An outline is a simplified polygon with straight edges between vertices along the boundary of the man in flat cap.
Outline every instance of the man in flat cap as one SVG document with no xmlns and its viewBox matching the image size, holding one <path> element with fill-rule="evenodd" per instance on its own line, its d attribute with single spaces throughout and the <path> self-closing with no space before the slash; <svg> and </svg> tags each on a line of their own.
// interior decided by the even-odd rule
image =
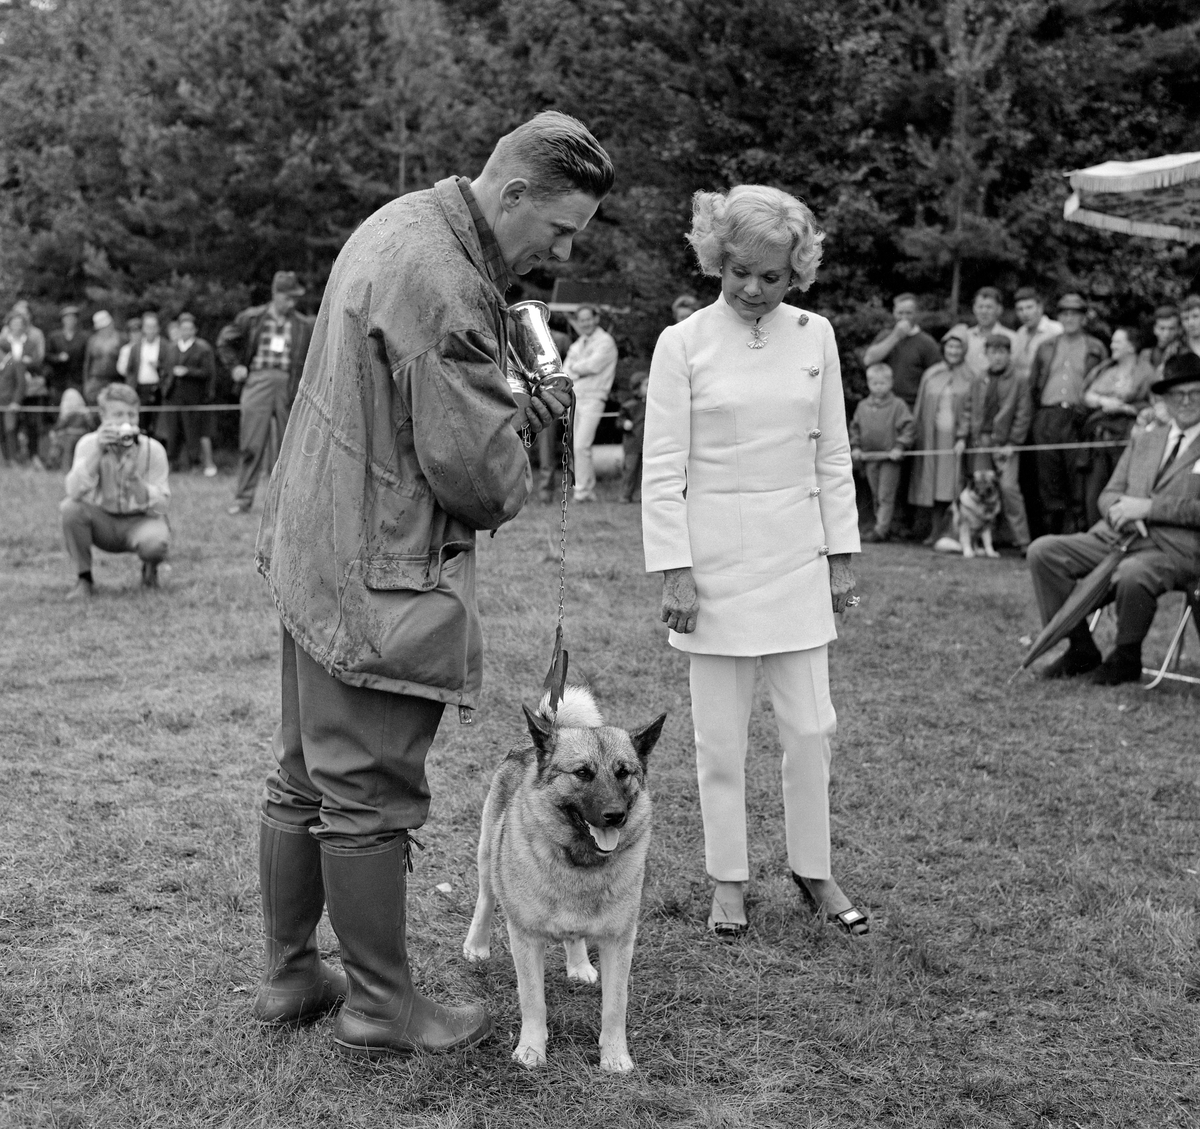
<svg viewBox="0 0 1200 1129">
<path fill-rule="evenodd" d="M 447 704 L 469 719 L 482 684 L 482 631 L 475 596 L 475 534 L 510 521 L 526 502 L 532 480 L 520 428 L 538 431 L 564 412 L 567 395 L 543 391 L 519 409 L 505 379 L 507 351 L 506 287 L 541 263 L 564 260 L 614 181 L 610 158 L 581 123 L 560 113 L 544 112 L 501 139 L 476 180 L 453 176 L 389 202 L 351 234 L 329 276 L 279 462 L 267 491 L 256 556 L 282 618 L 282 720 L 273 741 L 278 767 L 267 779 L 260 820 L 260 855 L 267 965 L 253 1008 L 262 1022 L 300 1022 L 345 1001 L 332 1029 L 336 1046 L 353 1055 L 454 1050 L 485 1039 L 492 1025 L 481 1006 L 445 1007 L 418 992 L 411 979 L 406 930 L 406 873 L 411 831 L 423 825 L 431 802 L 424 761 Z M 344 976 L 320 961 L 314 931 L 325 903 L 340 943 Z"/>
<path fill-rule="evenodd" d="M 1038 538 L 1028 551 L 1031 576 L 1044 624 L 1049 621 L 1070 595 L 1076 581 L 1091 571 L 1138 521 L 1144 523 L 1147 535 L 1135 539 L 1115 571 L 1114 588 L 1117 613 L 1117 641 L 1114 649 L 1103 661 L 1084 620 L 1071 634 L 1068 650 L 1044 671 L 1047 678 L 1062 678 L 1091 673 L 1091 680 L 1103 686 L 1139 680 L 1142 672 L 1141 647 L 1155 615 L 1159 595 L 1200 576 L 1200 357 L 1184 352 L 1165 361 L 1163 378 L 1151 386 L 1151 392 L 1162 396 L 1172 420 L 1170 429 L 1136 430 L 1098 502 L 1105 517 L 1086 533 Z"/>
<path fill-rule="evenodd" d="M 1080 295 L 1068 292 L 1058 302 L 1058 315 L 1064 331 L 1045 342 L 1036 351 L 1031 372 L 1031 387 L 1034 411 L 1030 437 L 1036 446 L 1079 443 L 1088 411 L 1084 401 L 1084 381 L 1087 374 L 1109 355 L 1107 349 L 1100 340 L 1083 332 L 1089 307 Z M 1049 533 L 1078 532 L 1084 526 L 1083 481 L 1078 468 L 1078 452 L 1074 449 L 1037 451 L 1038 484 L 1043 522 Z"/>
<path fill-rule="evenodd" d="M 305 293 L 294 272 L 278 271 L 273 277 L 271 302 L 244 310 L 218 334 L 216 345 L 217 354 L 229 369 L 234 383 L 242 386 L 238 478 L 234 502 L 227 511 L 231 516 L 250 511 L 258 480 L 263 471 L 270 475 L 298 388 L 313 330 L 313 321 L 296 311 L 296 299 Z"/>
</svg>

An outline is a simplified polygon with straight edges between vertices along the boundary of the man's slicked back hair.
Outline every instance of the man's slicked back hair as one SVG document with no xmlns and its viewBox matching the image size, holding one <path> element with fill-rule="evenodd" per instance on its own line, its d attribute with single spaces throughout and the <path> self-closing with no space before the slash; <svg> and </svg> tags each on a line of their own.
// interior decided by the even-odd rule
<svg viewBox="0 0 1200 1129">
<path fill-rule="evenodd" d="M 600 201 L 609 193 L 614 183 L 615 173 L 609 156 L 584 125 L 575 118 L 557 111 L 543 111 L 499 140 L 484 170 L 495 172 L 503 181 L 524 175 L 530 182 L 530 193 L 538 199 L 581 191 Z"/>
</svg>

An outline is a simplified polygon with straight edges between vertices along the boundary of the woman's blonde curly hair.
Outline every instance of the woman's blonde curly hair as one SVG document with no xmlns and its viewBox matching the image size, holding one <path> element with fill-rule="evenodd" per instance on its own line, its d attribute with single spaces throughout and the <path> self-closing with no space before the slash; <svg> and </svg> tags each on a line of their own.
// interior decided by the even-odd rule
<svg viewBox="0 0 1200 1129">
<path fill-rule="evenodd" d="M 697 191 L 693 197 L 693 224 L 687 239 L 695 251 L 702 271 L 705 275 L 720 276 L 726 256 L 734 254 L 746 262 L 753 262 L 781 249 L 789 249 L 793 286 L 804 292 L 812 284 L 821 259 L 824 234 L 817 226 L 811 210 L 800 200 L 778 189 L 760 185 L 738 185 L 724 193 Z"/>
</svg>

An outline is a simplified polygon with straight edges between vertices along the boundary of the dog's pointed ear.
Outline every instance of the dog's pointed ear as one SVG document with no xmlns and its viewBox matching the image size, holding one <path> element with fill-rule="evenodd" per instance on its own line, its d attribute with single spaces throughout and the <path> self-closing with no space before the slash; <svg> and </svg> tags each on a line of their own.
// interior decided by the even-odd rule
<svg viewBox="0 0 1200 1129">
<path fill-rule="evenodd" d="M 663 713 L 643 727 L 629 732 L 629 736 L 639 759 L 645 769 L 650 754 L 660 738 L 667 714 Z"/>
<path fill-rule="evenodd" d="M 528 729 L 537 753 L 539 764 L 553 752 L 554 745 L 552 724 L 541 715 L 530 710 L 523 702 L 522 707 L 526 720 Z"/>
</svg>

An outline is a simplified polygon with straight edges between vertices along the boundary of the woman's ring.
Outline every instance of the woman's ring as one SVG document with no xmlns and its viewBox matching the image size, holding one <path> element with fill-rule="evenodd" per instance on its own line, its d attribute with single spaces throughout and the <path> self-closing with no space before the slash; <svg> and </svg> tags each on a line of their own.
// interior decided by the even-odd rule
<svg viewBox="0 0 1200 1129">
<path fill-rule="evenodd" d="M 856 595 L 852 595 L 847 598 L 845 602 L 845 607 L 854 607 L 859 605 L 860 601 L 860 597 Z"/>
</svg>

